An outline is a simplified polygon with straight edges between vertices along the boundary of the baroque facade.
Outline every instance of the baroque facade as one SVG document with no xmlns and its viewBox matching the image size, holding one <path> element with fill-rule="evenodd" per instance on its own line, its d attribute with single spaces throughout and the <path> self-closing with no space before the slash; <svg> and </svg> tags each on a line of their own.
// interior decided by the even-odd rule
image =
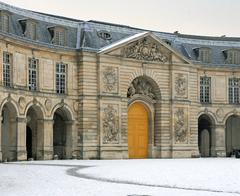
<svg viewBox="0 0 240 196">
<path fill-rule="evenodd" d="M 176 33 L 152 32 L 125 26 L 95 21 L 83 21 L 29 11 L 0 3 L 0 108 L 1 112 L 0 141 L 0 161 L 26 160 L 30 158 L 41 160 L 57 158 L 64 159 L 76 158 L 81 159 L 116 159 L 139 158 L 173 158 L 207 156 L 219 157 L 231 156 L 234 150 L 240 149 L 240 43 L 240 38 L 195 36 Z"/>
</svg>

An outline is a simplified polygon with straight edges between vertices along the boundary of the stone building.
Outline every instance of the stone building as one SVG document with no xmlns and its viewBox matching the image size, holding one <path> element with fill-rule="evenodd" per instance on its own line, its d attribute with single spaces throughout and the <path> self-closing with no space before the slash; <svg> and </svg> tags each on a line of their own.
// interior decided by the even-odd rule
<svg viewBox="0 0 240 196">
<path fill-rule="evenodd" d="M 173 33 L 155 32 L 126 26 L 95 21 L 84 21 L 30 11 L 0 3 L 0 108 L 1 112 L 0 149 L 0 161 L 25 160 L 29 158 L 40 159 L 52 159 L 55 154 L 62 159 L 78 158 L 83 159 L 116 159 L 139 158 L 167 158 L 203 156 L 230 156 L 234 149 L 240 148 L 240 50 L 240 38 L 185 35 L 177 32 Z"/>
</svg>

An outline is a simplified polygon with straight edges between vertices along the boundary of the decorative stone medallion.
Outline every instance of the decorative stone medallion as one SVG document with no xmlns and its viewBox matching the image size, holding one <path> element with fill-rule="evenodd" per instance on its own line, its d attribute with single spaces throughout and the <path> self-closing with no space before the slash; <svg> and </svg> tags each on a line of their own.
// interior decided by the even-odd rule
<svg viewBox="0 0 240 196">
<path fill-rule="evenodd" d="M 49 111 L 51 110 L 52 106 L 52 101 L 50 99 L 46 99 L 45 104 L 46 109 Z"/>
<path fill-rule="evenodd" d="M 150 39 L 146 38 L 142 39 L 129 45 L 123 50 L 123 56 L 127 58 L 131 58 L 139 60 L 155 61 L 163 63 L 165 63 L 169 60 L 168 59 L 167 55 L 163 54 L 163 52 L 161 49 L 162 46 L 158 43 L 157 43 Z"/>
<path fill-rule="evenodd" d="M 187 132 L 188 134 L 187 125 L 187 120 L 184 108 L 178 108 L 175 110 L 174 117 L 174 129 L 175 143 L 187 143 Z"/>
<path fill-rule="evenodd" d="M 118 105 L 110 104 L 106 104 L 105 106 L 104 104 L 102 123 L 103 137 L 102 135 L 103 143 L 106 144 L 118 144 L 119 142 L 119 122 Z"/>
<path fill-rule="evenodd" d="M 116 67 L 104 67 L 102 74 L 103 88 L 103 92 L 108 93 L 118 93 L 118 68 Z"/>
<path fill-rule="evenodd" d="M 20 97 L 18 101 L 18 103 L 21 109 L 23 109 L 25 107 L 26 101 L 24 97 Z"/>
<path fill-rule="evenodd" d="M 185 75 L 180 73 L 176 75 L 175 80 L 175 87 L 176 97 L 186 98 L 187 96 L 187 88 L 188 84 L 187 79 L 187 75 Z"/>
<path fill-rule="evenodd" d="M 224 114 L 224 112 L 223 108 L 218 108 L 216 112 L 216 116 L 219 118 L 223 118 Z"/>
</svg>

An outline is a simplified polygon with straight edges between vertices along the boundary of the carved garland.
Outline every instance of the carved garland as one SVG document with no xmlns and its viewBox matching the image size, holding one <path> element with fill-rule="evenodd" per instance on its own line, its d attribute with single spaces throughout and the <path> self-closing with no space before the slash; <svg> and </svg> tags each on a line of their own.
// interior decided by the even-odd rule
<svg viewBox="0 0 240 196">
<path fill-rule="evenodd" d="M 155 61 L 164 63 L 168 61 L 168 57 L 161 52 L 159 44 L 157 44 L 146 38 L 143 39 L 138 41 L 132 44 L 125 48 L 123 53 L 124 57 L 131 58 L 139 60 Z"/>
<path fill-rule="evenodd" d="M 117 85 L 118 79 L 117 68 L 111 67 L 106 67 L 103 71 L 103 91 L 107 93 L 117 93 L 117 87 L 118 89 Z"/>
<path fill-rule="evenodd" d="M 103 142 L 104 144 L 115 143 L 119 143 L 119 132 L 118 115 L 118 110 L 117 105 L 108 104 L 104 109 L 103 116 Z"/>
<path fill-rule="evenodd" d="M 184 109 L 182 108 L 178 108 L 175 113 L 174 115 L 175 117 L 174 127 L 175 133 L 175 142 L 178 143 L 185 143 L 187 140 L 187 127 L 186 123 L 187 123 L 185 119 Z"/>
<path fill-rule="evenodd" d="M 176 95 L 179 97 L 186 97 L 187 95 L 187 80 L 186 76 L 182 75 L 184 74 L 179 74 L 176 76 L 175 83 L 175 87 Z"/>
</svg>

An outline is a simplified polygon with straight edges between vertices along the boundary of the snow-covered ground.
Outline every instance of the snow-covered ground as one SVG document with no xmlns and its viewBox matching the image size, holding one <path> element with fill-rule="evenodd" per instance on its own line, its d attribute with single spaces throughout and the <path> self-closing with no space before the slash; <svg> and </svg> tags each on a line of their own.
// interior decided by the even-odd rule
<svg viewBox="0 0 240 196">
<path fill-rule="evenodd" d="M 30 195 L 35 196 L 39 195 L 70 196 L 74 195 L 85 196 L 138 196 L 143 195 L 148 196 L 179 196 L 183 195 L 190 196 L 215 196 L 240 195 L 240 160 L 232 158 L 216 158 L 214 159 L 211 158 L 207 159 L 159 159 L 137 160 L 103 160 L 99 161 L 95 160 L 77 160 L 20 162 L 0 164 L 0 195 L 4 196 L 8 195 L 13 196 L 26 196 Z"/>
</svg>

